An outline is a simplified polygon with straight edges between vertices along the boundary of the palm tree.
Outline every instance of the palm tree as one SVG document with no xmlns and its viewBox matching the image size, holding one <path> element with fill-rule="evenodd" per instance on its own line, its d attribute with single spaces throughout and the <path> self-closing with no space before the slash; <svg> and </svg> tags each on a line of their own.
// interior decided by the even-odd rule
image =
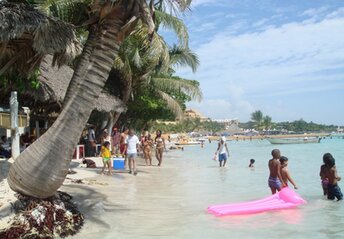
<svg viewBox="0 0 344 239">
<path fill-rule="evenodd" d="M 121 72 L 122 85 L 124 85 L 122 95 L 124 103 L 129 102 L 129 96 L 137 94 L 138 89 L 143 87 L 155 92 L 156 96 L 164 100 L 172 112 L 180 119 L 183 115 L 183 111 L 177 101 L 168 92 L 175 91 L 179 91 L 184 93 L 192 99 L 200 100 L 202 96 L 199 85 L 192 81 L 173 76 L 173 67 L 184 66 L 189 66 L 194 72 L 199 64 L 197 56 L 186 46 L 188 37 L 186 28 L 181 20 L 170 15 L 159 12 L 157 23 L 165 25 L 174 30 L 180 38 L 180 46 L 174 46 L 170 49 L 160 35 L 155 32 L 151 42 L 147 42 L 146 33 L 146 28 L 142 27 L 137 29 L 131 36 L 126 39 L 121 48 L 118 56 L 115 61 L 114 68 Z"/>
<path fill-rule="evenodd" d="M 272 118 L 269 116 L 265 116 L 263 119 L 263 125 L 266 130 L 272 129 L 271 128 L 273 124 L 272 123 Z"/>
<path fill-rule="evenodd" d="M 263 113 L 259 110 L 256 111 L 252 113 L 251 114 L 251 121 L 252 119 L 255 123 L 255 128 L 256 126 L 258 130 L 261 130 L 263 125 L 262 126 L 263 120 Z"/>
<path fill-rule="evenodd" d="M 148 27 L 148 35 L 151 36 L 154 30 L 154 24 L 152 16 L 154 13 L 154 4 L 164 4 L 169 3 L 180 10 L 184 10 L 190 5 L 190 0 L 162 1 L 155 1 L 151 0 L 149 4 L 143 0 L 121 0 L 105 1 L 95 0 L 90 6 L 89 33 L 83 50 L 67 91 L 65 100 L 64 107 L 58 118 L 48 131 L 18 157 L 11 167 L 8 176 L 8 182 L 12 190 L 20 193 L 40 198 L 46 198 L 53 195 L 62 184 L 67 174 L 71 156 L 77 141 L 83 128 L 86 123 L 95 104 L 95 102 L 104 86 L 119 50 L 121 43 L 126 36 L 130 34 L 140 19 Z"/>
</svg>

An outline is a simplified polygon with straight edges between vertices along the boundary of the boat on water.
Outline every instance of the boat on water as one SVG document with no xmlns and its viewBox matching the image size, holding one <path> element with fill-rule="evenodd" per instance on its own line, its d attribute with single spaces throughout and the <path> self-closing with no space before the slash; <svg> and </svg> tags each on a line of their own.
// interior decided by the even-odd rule
<svg viewBox="0 0 344 239">
<path fill-rule="evenodd" d="M 181 145 L 185 146 L 190 145 L 198 145 L 202 143 L 199 141 L 187 140 L 183 139 L 185 140 L 181 140 L 175 143 L 175 145 Z"/>
<path fill-rule="evenodd" d="M 320 143 L 321 139 L 322 138 L 316 137 L 306 137 L 302 138 L 267 138 L 268 141 L 272 144 L 299 144 L 316 143 Z"/>
<path fill-rule="evenodd" d="M 341 138 L 339 137 L 344 138 L 344 133 L 332 133 L 328 136 L 332 137 L 336 137 Z"/>
</svg>

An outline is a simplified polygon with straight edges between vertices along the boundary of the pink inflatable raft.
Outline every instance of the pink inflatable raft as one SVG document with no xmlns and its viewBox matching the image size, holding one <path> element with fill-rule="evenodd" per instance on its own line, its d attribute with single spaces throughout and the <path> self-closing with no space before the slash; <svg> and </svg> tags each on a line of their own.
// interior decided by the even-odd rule
<svg viewBox="0 0 344 239">
<path fill-rule="evenodd" d="M 295 207 L 302 204 L 307 202 L 299 196 L 299 195 L 289 188 L 285 187 L 279 192 L 263 199 L 250 202 L 238 203 L 233 204 L 213 205 L 208 207 L 208 212 L 213 214 L 217 216 L 234 215 L 252 214 L 257 213 L 274 210 L 287 209 Z"/>
</svg>

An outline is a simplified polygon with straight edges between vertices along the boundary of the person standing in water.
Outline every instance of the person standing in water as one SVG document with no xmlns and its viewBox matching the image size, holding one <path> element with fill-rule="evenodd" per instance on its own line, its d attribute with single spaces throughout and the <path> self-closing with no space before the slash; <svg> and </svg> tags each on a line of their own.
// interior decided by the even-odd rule
<svg viewBox="0 0 344 239">
<path fill-rule="evenodd" d="M 157 130 L 156 133 L 155 141 L 156 145 L 156 157 L 158 161 L 158 166 L 162 166 L 161 165 L 163 158 L 163 154 L 164 148 L 166 152 L 166 147 L 164 138 L 162 136 L 162 132 L 159 130 Z"/>
<path fill-rule="evenodd" d="M 282 177 L 280 171 L 281 165 L 279 160 L 281 155 L 280 150 L 276 149 L 273 149 L 271 153 L 273 158 L 269 160 L 268 165 L 270 174 L 269 175 L 268 184 L 271 190 L 272 194 L 274 194 L 277 192 L 275 191 L 280 191 L 282 188 L 286 186 L 282 179 Z"/>
<path fill-rule="evenodd" d="M 142 141 L 144 156 L 146 164 L 146 166 L 151 166 L 152 164 L 152 150 L 153 142 L 149 133 L 147 136 L 145 136 L 143 141 Z"/>
<path fill-rule="evenodd" d="M 327 166 L 329 163 L 329 161 L 332 157 L 333 156 L 329 153 L 325 153 L 323 156 L 323 165 L 321 165 L 320 170 L 320 171 L 319 175 L 321 179 L 321 183 L 323 190 L 323 194 L 325 197 L 328 193 L 328 186 L 329 182 L 328 175 L 329 168 Z"/>
<path fill-rule="evenodd" d="M 224 135 L 223 137 L 221 137 L 219 144 L 218 142 L 218 147 L 215 153 L 215 157 L 218 153 L 219 166 L 221 167 L 225 167 L 227 160 L 229 156 L 229 151 L 226 143 L 226 139 Z"/>
<path fill-rule="evenodd" d="M 331 154 L 330 154 L 326 157 L 328 157 L 326 164 L 327 168 L 325 177 L 329 178 L 328 179 L 328 187 L 327 198 L 330 200 L 334 200 L 336 197 L 338 201 L 343 199 L 343 195 L 339 186 L 338 185 L 338 181 L 342 180 L 340 176 L 338 176 L 337 171 L 335 164 L 335 160 Z"/>
<path fill-rule="evenodd" d="M 254 168 L 255 159 L 250 159 L 250 162 L 248 167 L 253 168 Z"/>
<path fill-rule="evenodd" d="M 286 186 L 288 186 L 288 182 L 290 182 L 294 187 L 294 189 L 298 189 L 295 182 L 294 181 L 291 177 L 289 171 L 287 167 L 288 165 L 288 158 L 284 156 L 282 156 L 280 157 L 281 169 L 281 175 L 282 179 Z"/>
<path fill-rule="evenodd" d="M 136 135 L 133 129 L 129 129 L 129 134 L 125 141 L 127 154 L 129 169 L 129 174 L 133 173 L 133 175 L 137 175 L 136 160 L 137 155 L 140 143 L 140 141 Z"/>
</svg>

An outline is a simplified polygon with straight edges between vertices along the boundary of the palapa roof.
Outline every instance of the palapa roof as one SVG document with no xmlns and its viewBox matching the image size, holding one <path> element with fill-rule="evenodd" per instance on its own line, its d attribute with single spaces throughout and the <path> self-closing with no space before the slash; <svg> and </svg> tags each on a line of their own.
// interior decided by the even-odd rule
<svg viewBox="0 0 344 239">
<path fill-rule="evenodd" d="M 21 4 L 9 3 L 5 1 L 0 1 L 0 75 L 14 71 L 25 76 L 29 75 L 32 71 L 38 67 L 41 61 L 46 54 L 50 54 L 54 56 L 54 62 L 60 66 L 65 63 L 73 59 L 81 50 L 80 45 L 75 35 L 73 26 L 62 21 L 46 16 L 38 10 L 31 6 L 26 4 Z"/>
<path fill-rule="evenodd" d="M 63 102 L 68 86 L 73 74 L 73 69 L 68 66 L 64 65 L 59 68 L 51 65 L 52 60 L 52 56 L 46 56 L 43 60 L 40 69 L 40 74 L 39 78 L 40 84 L 39 88 L 36 90 L 30 90 L 25 93 L 35 98 L 36 101 L 48 103 L 57 103 L 61 106 Z M 99 111 L 108 112 L 122 112 L 126 111 L 126 108 L 122 101 L 117 97 L 110 94 L 106 92 L 102 92 L 99 97 L 95 109 Z"/>
<path fill-rule="evenodd" d="M 0 0 L 0 76 L 4 74 L 18 73 L 24 76 L 29 76 L 33 71 L 39 67 L 41 75 L 39 77 L 40 85 L 38 89 L 34 90 L 28 90 L 21 94 L 22 100 L 30 104 L 26 106 L 34 107 L 38 105 L 45 106 L 49 106 L 51 111 L 58 111 L 57 109 L 61 107 L 68 86 L 73 74 L 73 70 L 69 67 L 63 64 L 70 62 L 77 55 L 81 52 L 81 47 L 75 35 L 73 26 L 64 22 L 47 16 L 30 5 L 11 3 Z M 114 96 L 104 92 L 99 97 L 96 107 L 97 111 L 103 111 L 108 112 L 113 111 L 122 112 L 126 109 L 121 100 Z M 61 68 L 54 67 L 55 63 Z M 32 98 L 34 98 L 34 102 L 30 102 Z"/>
</svg>

